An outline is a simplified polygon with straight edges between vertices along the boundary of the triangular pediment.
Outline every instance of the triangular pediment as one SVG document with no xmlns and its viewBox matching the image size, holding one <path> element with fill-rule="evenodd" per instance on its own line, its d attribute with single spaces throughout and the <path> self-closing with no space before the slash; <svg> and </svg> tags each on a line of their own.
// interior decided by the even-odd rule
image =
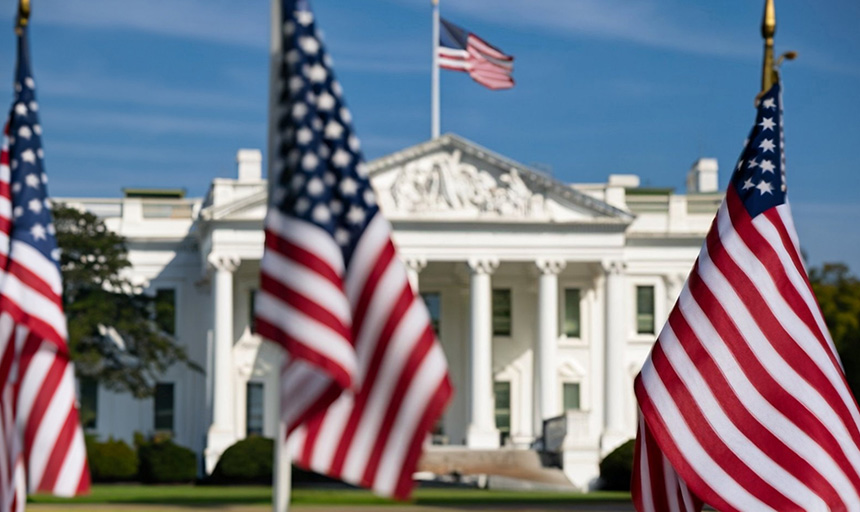
<svg viewBox="0 0 860 512">
<path fill-rule="evenodd" d="M 537 222 L 585 223 L 610 223 L 629 224 L 633 218 L 631 214 L 585 194 L 540 172 L 492 152 L 456 135 L 447 134 L 430 141 L 411 147 L 369 163 L 370 175 L 383 212 L 390 220 L 443 221 Z"/>
</svg>

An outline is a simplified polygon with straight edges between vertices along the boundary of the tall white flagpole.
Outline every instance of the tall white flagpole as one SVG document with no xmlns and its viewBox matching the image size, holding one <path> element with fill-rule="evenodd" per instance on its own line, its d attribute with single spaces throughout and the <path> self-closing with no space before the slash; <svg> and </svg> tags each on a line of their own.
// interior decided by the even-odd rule
<svg viewBox="0 0 860 512">
<path fill-rule="evenodd" d="M 433 27 L 432 31 L 433 42 L 432 47 L 433 51 L 431 80 L 432 84 L 431 91 L 431 135 L 434 139 L 440 136 L 440 78 L 439 55 L 440 22 L 439 5 L 439 0 L 432 0 L 433 10 Z"/>
<path fill-rule="evenodd" d="M 276 174 L 278 157 L 278 142 L 276 113 L 280 100 L 279 82 L 283 51 L 282 46 L 282 0 L 271 0 L 271 29 L 270 62 L 269 117 L 268 138 L 268 170 L 267 175 L 269 192 L 270 196 L 272 188 L 279 178 Z M 278 415 L 278 427 L 274 444 L 273 477 L 273 512 L 289 512 L 291 487 L 291 456 L 290 449 L 286 442 L 286 428 L 281 419 L 279 398 Z"/>
</svg>

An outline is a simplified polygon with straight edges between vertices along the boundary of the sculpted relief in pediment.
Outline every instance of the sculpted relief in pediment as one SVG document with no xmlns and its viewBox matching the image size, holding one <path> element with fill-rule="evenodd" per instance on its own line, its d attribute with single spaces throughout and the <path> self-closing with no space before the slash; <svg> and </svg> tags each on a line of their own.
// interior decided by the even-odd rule
<svg viewBox="0 0 860 512">
<path fill-rule="evenodd" d="M 407 164 L 400 170 L 390 190 L 396 211 L 413 214 L 450 212 L 473 213 L 492 216 L 529 218 L 546 216 L 544 196 L 533 193 L 525 183 L 517 170 L 513 168 L 496 176 L 488 171 L 462 161 L 462 154 L 458 149 L 450 153 L 439 153 Z"/>
</svg>

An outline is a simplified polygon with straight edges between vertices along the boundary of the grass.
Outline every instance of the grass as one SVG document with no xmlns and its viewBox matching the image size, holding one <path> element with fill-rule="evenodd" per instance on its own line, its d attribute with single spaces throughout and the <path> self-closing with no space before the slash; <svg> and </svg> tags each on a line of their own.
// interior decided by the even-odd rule
<svg viewBox="0 0 860 512">
<path fill-rule="evenodd" d="M 258 505 L 271 503 L 271 486 L 196 486 L 186 485 L 164 486 L 122 485 L 94 485 L 89 496 L 66 499 L 43 495 L 31 496 L 31 503 L 50 504 L 71 503 L 84 504 L 195 505 Z M 531 491 L 511 491 L 452 488 L 425 488 L 416 490 L 413 496 L 413 502 L 422 505 L 472 505 L 519 504 L 523 505 L 596 502 L 630 502 L 629 493 L 620 492 L 566 493 Z M 293 491 L 292 504 L 311 505 L 394 505 L 393 501 L 378 497 L 365 490 L 341 489 L 300 488 Z"/>
</svg>

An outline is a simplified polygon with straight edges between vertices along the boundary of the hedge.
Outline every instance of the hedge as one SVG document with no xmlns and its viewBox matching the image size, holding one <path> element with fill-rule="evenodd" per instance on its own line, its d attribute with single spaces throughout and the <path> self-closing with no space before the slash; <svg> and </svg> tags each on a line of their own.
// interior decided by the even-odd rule
<svg viewBox="0 0 860 512">
<path fill-rule="evenodd" d="M 111 437 L 106 442 L 100 442 L 92 436 L 86 436 L 86 448 L 91 477 L 94 482 L 126 482 L 135 480 L 138 473 L 138 454 L 127 444 L 121 440 L 115 440 Z"/>
<path fill-rule="evenodd" d="M 197 457 L 193 451 L 185 447 L 177 445 L 170 439 L 163 440 L 143 441 L 138 440 L 139 474 L 141 481 L 148 483 L 189 483 L 194 481 L 197 475 Z"/>
<path fill-rule="evenodd" d="M 274 443 L 272 439 L 258 436 L 251 436 L 232 445 L 222 454 L 210 478 L 211 483 L 224 484 L 260 484 L 267 485 L 272 484 Z"/>
<path fill-rule="evenodd" d="M 630 491 L 634 457 L 635 440 L 629 440 L 607 455 L 601 462 L 599 466 L 600 469 L 601 489 L 607 490 Z"/>
</svg>

